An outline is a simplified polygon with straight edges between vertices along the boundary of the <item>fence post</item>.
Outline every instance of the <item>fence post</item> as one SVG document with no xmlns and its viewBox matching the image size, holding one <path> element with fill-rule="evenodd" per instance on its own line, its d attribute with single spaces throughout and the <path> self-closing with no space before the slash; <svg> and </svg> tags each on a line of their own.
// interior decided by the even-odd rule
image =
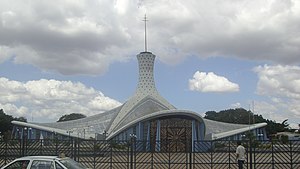
<svg viewBox="0 0 300 169">
<path fill-rule="evenodd" d="M 171 164 L 170 163 L 171 163 L 171 149 L 170 149 L 170 144 L 169 144 L 169 151 L 168 151 L 168 169 L 170 169 Z M 175 142 L 175 146 L 177 143 Z M 154 148 L 154 152 L 155 152 L 155 148 Z M 173 140 L 171 140 L 171 143 Z M 170 143 L 170 141 L 169 142 Z M 176 140 L 175 140 L 176 141 Z"/>
<path fill-rule="evenodd" d="M 8 140 L 6 140 L 5 143 L 5 152 L 4 156 L 5 154 L 5 159 L 4 164 L 7 164 L 7 160 L 8 152 L 7 154 L 8 146 Z"/>
<path fill-rule="evenodd" d="M 96 147 L 97 143 L 96 136 L 94 141 L 93 139 L 93 168 L 95 169 L 96 165 Z"/>
<path fill-rule="evenodd" d="M 230 147 L 231 143 L 231 140 L 229 140 L 228 143 L 229 147 L 228 148 L 228 155 L 229 165 L 229 169 L 231 168 L 231 145 Z"/>
<path fill-rule="evenodd" d="M 106 141 L 109 143 L 110 149 L 110 168 L 112 168 L 112 164 L 113 162 L 112 160 L 113 156 L 112 158 L 113 154 L 112 141 Z"/>
<path fill-rule="evenodd" d="M 59 155 L 58 152 L 59 154 L 58 149 L 58 140 L 55 136 L 55 154 L 58 155 Z"/>
<path fill-rule="evenodd" d="M 22 149 L 21 156 L 25 156 L 25 138 L 23 137 L 21 141 L 21 147 Z"/>
<path fill-rule="evenodd" d="M 194 147 L 194 145 L 190 150 L 189 155 L 189 159 L 190 167 L 188 168 L 192 169 L 192 165 L 193 167 L 192 163 L 193 152 L 194 150 L 193 151 Z M 193 143 L 192 142 L 193 146 L 195 143 L 193 139 L 192 141 Z"/>
<path fill-rule="evenodd" d="M 252 151 L 253 147 L 251 146 L 253 146 L 252 142 L 252 138 L 250 138 L 249 141 L 250 147 L 249 145 L 250 149 L 250 153 L 249 151 L 250 157 L 250 169 L 253 169 L 253 161 L 252 156 L 253 152 Z"/>
<path fill-rule="evenodd" d="M 133 169 L 133 145 L 134 147 L 133 143 L 134 145 L 134 140 L 132 136 L 131 139 L 131 144 L 130 157 L 130 169 Z"/>
<path fill-rule="evenodd" d="M 293 156 L 292 145 L 293 145 L 291 140 L 290 142 L 289 140 L 290 146 L 290 161 L 291 169 L 293 168 Z"/>
<path fill-rule="evenodd" d="M 154 157 L 153 153 L 154 153 L 151 149 L 151 147 L 150 148 L 150 150 L 147 150 L 147 147 L 146 150 L 147 151 L 150 151 L 151 154 L 151 169 L 155 168 L 154 167 Z M 147 146 L 149 141 L 149 146 L 150 146 L 152 145 L 150 144 L 150 140 L 147 140 L 146 142 L 146 148 Z"/>
<path fill-rule="evenodd" d="M 213 141 L 214 143 L 213 139 L 211 142 L 210 140 L 210 144 L 211 148 L 210 146 L 211 156 L 211 169 L 213 169 L 213 150 L 214 152 L 213 145 Z"/>
<path fill-rule="evenodd" d="M 80 139 L 78 137 L 75 141 L 75 157 L 78 162 L 79 162 L 79 158 L 80 146 L 82 140 L 78 140 Z"/>
<path fill-rule="evenodd" d="M 272 147 L 272 169 L 274 169 L 274 144 L 272 139 L 271 143 Z"/>
<path fill-rule="evenodd" d="M 135 143 L 137 136 L 134 134 L 130 134 L 130 150 L 131 148 L 130 153 L 130 169 L 133 169 L 134 167 L 134 155 Z"/>
</svg>

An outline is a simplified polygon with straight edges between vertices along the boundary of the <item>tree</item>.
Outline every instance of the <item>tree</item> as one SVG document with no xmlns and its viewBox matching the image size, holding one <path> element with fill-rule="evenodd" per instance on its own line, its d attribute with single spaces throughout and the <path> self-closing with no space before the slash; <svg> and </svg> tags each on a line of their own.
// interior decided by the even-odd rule
<svg viewBox="0 0 300 169">
<path fill-rule="evenodd" d="M 211 111 L 206 112 L 204 118 L 217 121 L 230 123 L 241 124 L 248 124 L 259 123 L 263 123 L 263 122 L 267 123 L 266 130 L 267 135 L 269 138 L 269 136 L 277 133 L 278 132 L 289 131 L 288 127 L 289 125 L 285 119 L 282 123 L 277 123 L 274 121 L 266 119 L 264 119 L 262 115 L 258 115 L 254 114 L 250 111 L 248 111 L 242 108 L 238 108 L 236 109 L 223 110 L 219 112 Z"/>
<path fill-rule="evenodd" d="M 8 115 L 5 114 L 2 108 L 0 111 L 0 132 L 3 133 L 8 132 L 6 131 L 12 130 L 13 125 L 12 125 L 11 121 L 15 120 L 14 119 L 12 116 Z"/>
<path fill-rule="evenodd" d="M 0 135 L 3 136 L 3 139 L 10 139 L 11 135 L 11 132 L 13 128 L 13 124 L 11 123 L 13 120 L 18 121 L 27 122 L 27 119 L 24 117 L 14 117 L 16 118 L 12 117 L 14 116 L 8 115 L 5 114 L 3 109 L 0 109 L 0 130 L 1 134 Z"/>
<path fill-rule="evenodd" d="M 27 119 L 24 117 L 18 117 L 13 119 L 16 121 L 27 122 Z"/>
<path fill-rule="evenodd" d="M 57 122 L 67 121 L 79 119 L 87 117 L 85 115 L 77 113 L 73 113 L 71 114 L 63 115 L 62 118 L 61 116 Z"/>
<path fill-rule="evenodd" d="M 261 118 L 263 118 L 256 115 L 253 115 L 253 113 L 242 108 L 236 108 L 238 109 L 233 109 L 223 110 L 219 112 L 211 111 L 206 112 L 204 118 L 205 118 L 217 121 L 225 122 L 229 123 L 244 124 L 253 124 L 255 120 L 256 122 L 261 121 L 262 121 Z"/>
</svg>

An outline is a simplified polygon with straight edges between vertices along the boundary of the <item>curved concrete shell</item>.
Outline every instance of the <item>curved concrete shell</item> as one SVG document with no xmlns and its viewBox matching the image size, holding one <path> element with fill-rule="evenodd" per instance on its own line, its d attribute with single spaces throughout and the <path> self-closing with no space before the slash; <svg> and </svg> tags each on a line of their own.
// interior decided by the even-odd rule
<svg viewBox="0 0 300 169">
<path fill-rule="evenodd" d="M 148 140 L 154 139 L 158 140 L 178 138 L 180 136 L 168 137 L 176 132 L 182 134 L 192 142 L 196 140 L 209 140 L 222 139 L 252 130 L 258 129 L 267 125 L 266 123 L 246 125 L 223 123 L 205 119 L 202 118 L 199 113 L 186 110 L 178 110 L 160 95 L 155 86 L 153 72 L 155 56 L 150 52 L 141 52 L 137 56 L 139 67 L 139 80 L 135 94 L 127 101 L 123 105 L 106 112 L 81 119 L 63 122 L 47 123 L 28 123 L 13 121 L 13 123 L 18 127 L 26 126 L 36 130 L 41 130 L 40 134 L 45 132 L 58 134 L 70 137 L 89 138 L 96 138 L 100 135 L 102 139 L 128 139 L 133 134 L 137 135 L 137 138 L 141 140 L 145 139 Z M 175 123 L 179 126 L 174 127 Z M 171 123 L 173 119 L 174 124 Z"/>
</svg>

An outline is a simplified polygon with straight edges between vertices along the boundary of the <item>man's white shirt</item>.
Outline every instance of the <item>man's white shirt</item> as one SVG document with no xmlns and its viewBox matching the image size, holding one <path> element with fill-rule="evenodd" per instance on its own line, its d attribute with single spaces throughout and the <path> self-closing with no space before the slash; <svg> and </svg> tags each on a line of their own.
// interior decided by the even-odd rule
<svg viewBox="0 0 300 169">
<path fill-rule="evenodd" d="M 238 159 L 239 160 L 245 160 L 245 148 L 243 146 L 239 145 L 236 150 L 236 154 L 239 154 Z"/>
</svg>

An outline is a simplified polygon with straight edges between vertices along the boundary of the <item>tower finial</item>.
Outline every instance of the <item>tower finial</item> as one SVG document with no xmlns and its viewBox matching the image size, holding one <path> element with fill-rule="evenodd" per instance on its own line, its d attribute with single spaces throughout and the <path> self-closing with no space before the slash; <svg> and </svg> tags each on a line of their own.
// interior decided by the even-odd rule
<svg viewBox="0 0 300 169">
<path fill-rule="evenodd" d="M 147 17 L 145 13 L 144 20 L 143 20 L 145 24 L 145 52 L 147 52 L 147 24 L 146 24 L 148 20 L 147 21 Z"/>
</svg>

